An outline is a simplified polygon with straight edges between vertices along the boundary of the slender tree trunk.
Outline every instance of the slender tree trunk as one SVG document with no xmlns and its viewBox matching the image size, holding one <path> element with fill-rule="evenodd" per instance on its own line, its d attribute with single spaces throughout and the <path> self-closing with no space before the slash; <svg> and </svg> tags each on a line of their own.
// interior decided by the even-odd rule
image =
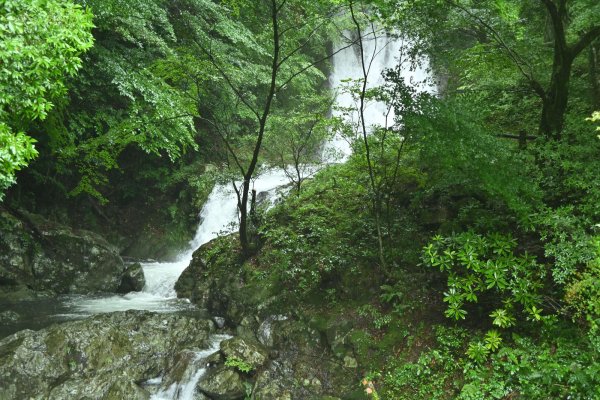
<svg viewBox="0 0 600 400">
<path fill-rule="evenodd" d="M 362 136 L 365 150 L 372 193 L 372 204 L 375 220 L 378 244 L 378 250 L 381 269 L 384 274 L 388 273 L 384 250 L 383 238 L 383 234 L 381 226 L 381 198 L 380 191 L 376 184 L 375 173 L 371 156 L 371 149 L 368 141 L 367 134 L 368 134 L 364 115 L 366 91 L 367 91 L 368 70 L 365 64 L 362 30 L 359 22 L 356 18 L 352 1 L 351 0 L 350 5 L 351 16 L 357 30 L 362 72 L 363 72 L 363 80 L 359 98 L 360 102 L 359 109 L 359 117 L 361 125 Z"/>
<path fill-rule="evenodd" d="M 239 234 L 240 242 L 244 256 L 250 252 L 250 242 L 248 236 L 248 190 L 250 182 L 249 180 L 244 179 L 242 190 L 242 196 L 241 200 L 238 205 L 240 215 Z"/>
<path fill-rule="evenodd" d="M 596 42 L 591 44 L 589 48 L 589 73 L 591 88 L 591 95 L 593 103 L 595 108 L 600 108 L 600 73 L 599 69 L 600 63 L 600 58 L 599 54 L 600 42 L 597 40 Z"/>
<path fill-rule="evenodd" d="M 240 222 L 239 233 L 242 250 L 244 256 L 248 256 L 252 252 L 250 240 L 248 234 L 248 199 L 251 180 L 256 169 L 268 118 L 270 113 L 272 104 L 277 88 L 277 78 L 280 65 L 280 39 L 278 14 L 279 10 L 276 0 L 271 0 L 271 15 L 273 46 L 273 55 L 271 69 L 271 77 L 270 84 L 261 115 L 258 121 L 259 125 L 258 134 L 251 161 L 244 175 L 241 204 L 239 206 L 240 210 Z"/>
</svg>

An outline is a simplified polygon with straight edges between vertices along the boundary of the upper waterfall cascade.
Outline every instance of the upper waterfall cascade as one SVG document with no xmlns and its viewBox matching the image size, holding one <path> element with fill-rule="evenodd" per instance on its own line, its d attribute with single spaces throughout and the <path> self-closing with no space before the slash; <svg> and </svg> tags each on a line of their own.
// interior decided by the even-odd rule
<svg viewBox="0 0 600 400">
<path fill-rule="evenodd" d="M 429 77 L 427 60 L 423 59 L 416 65 L 411 64 L 408 55 L 410 48 L 410 43 L 389 33 L 376 31 L 365 35 L 362 40 L 363 52 L 363 59 L 367 76 L 367 90 L 382 86 L 385 82 L 382 73 L 387 69 L 394 68 L 398 63 L 402 63 L 402 75 L 406 83 L 422 91 L 435 91 L 426 83 Z M 362 67 L 360 47 L 357 43 L 348 47 L 348 43 L 356 40 L 349 31 L 344 31 L 345 40 L 338 42 L 334 47 L 334 56 L 332 60 L 332 70 L 329 80 L 330 85 L 336 92 L 336 102 L 332 115 L 336 117 L 341 117 L 354 126 L 359 123 L 359 116 L 357 111 L 347 113 L 343 111 L 350 109 L 357 110 L 359 105 L 355 97 L 349 91 L 344 89 L 350 81 L 363 80 L 364 74 Z M 374 126 L 387 127 L 392 126 L 394 122 L 394 111 L 385 103 L 378 101 L 370 101 L 365 106 L 364 110 L 365 124 L 369 130 Z M 324 152 L 327 159 L 327 154 L 336 154 L 344 162 L 351 153 L 350 141 L 338 134 L 327 145 Z"/>
</svg>

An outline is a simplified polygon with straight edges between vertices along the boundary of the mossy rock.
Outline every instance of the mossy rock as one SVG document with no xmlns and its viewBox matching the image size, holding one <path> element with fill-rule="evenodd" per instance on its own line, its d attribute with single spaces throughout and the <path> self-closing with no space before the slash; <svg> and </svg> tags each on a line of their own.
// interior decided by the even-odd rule
<svg viewBox="0 0 600 400">
<path fill-rule="evenodd" d="M 88 319 L 60 324 L 38 331 L 21 331 L 0 341 L 0 399 L 17 400 L 28 398 L 111 398 L 123 398 L 142 399 L 147 397 L 136 383 L 155 377 L 174 363 L 177 355 L 186 349 L 195 350 L 206 348 L 212 322 L 175 314 L 160 314 L 141 311 L 129 311 L 99 315 Z M 66 395 L 66 393 L 77 393 L 75 397 Z"/>
</svg>

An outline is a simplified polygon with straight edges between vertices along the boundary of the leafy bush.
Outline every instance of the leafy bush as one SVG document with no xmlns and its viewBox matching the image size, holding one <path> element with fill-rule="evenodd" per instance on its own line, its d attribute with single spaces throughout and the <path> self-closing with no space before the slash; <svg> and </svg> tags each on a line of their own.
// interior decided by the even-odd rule
<svg viewBox="0 0 600 400">
<path fill-rule="evenodd" d="M 449 303 L 444 315 L 455 320 L 466 319 L 467 311 L 464 307 L 466 302 L 477 303 L 482 295 L 493 295 L 492 304 L 496 308 L 490 315 L 493 324 L 502 328 L 510 327 L 515 324 L 514 307 L 519 304 L 528 316 L 540 320 L 540 293 L 544 271 L 534 258 L 527 254 L 516 255 L 516 241 L 510 236 L 496 233 L 485 236 L 467 232 L 448 237 L 435 236 L 430 244 L 425 247 L 423 253 L 423 263 L 428 266 L 437 268 L 448 275 L 448 289 L 444 294 L 444 302 Z"/>
<path fill-rule="evenodd" d="M 415 362 L 399 362 L 390 368 L 384 376 L 384 398 L 405 399 L 449 399 L 480 400 L 517 398 L 534 400 L 569 399 L 589 400 L 597 399 L 600 394 L 600 366 L 598 362 L 599 352 L 593 348 L 588 340 L 572 329 L 565 331 L 559 326 L 548 325 L 544 331 L 542 339 L 534 339 L 513 334 L 509 343 L 499 347 L 496 352 L 478 360 L 469 361 L 463 358 L 464 348 L 472 334 L 463 329 L 436 327 L 437 346 L 422 353 Z M 485 355 L 490 352 L 484 343 L 489 339 L 489 335 L 482 340 L 476 338 L 476 345 L 469 345 L 469 352 Z"/>
<path fill-rule="evenodd" d="M 253 370 L 253 366 L 245 362 L 244 361 L 234 357 L 228 357 L 226 361 L 225 362 L 225 366 L 232 367 L 237 369 L 241 372 L 246 373 L 248 373 Z"/>
</svg>

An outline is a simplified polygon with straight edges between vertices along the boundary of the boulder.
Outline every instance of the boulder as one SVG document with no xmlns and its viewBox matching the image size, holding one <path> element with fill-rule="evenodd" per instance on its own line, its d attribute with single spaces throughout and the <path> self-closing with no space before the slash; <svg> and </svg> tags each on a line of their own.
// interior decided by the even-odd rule
<svg viewBox="0 0 600 400">
<path fill-rule="evenodd" d="M 101 292 L 115 292 L 119 287 L 126 269 L 117 249 L 97 234 L 82 230 L 76 230 L 47 220 L 37 215 L 0 209 L 0 286 L 5 290 L 9 288 L 20 289 L 24 287 L 38 291 L 50 291 L 61 294 L 68 293 L 83 294 Z"/>
<path fill-rule="evenodd" d="M 141 264 L 137 262 L 128 265 L 125 270 L 122 276 L 120 285 L 117 290 L 118 293 L 127 293 L 137 291 L 141 291 L 145 284 L 145 278 L 143 270 Z"/>
<path fill-rule="evenodd" d="M 325 332 L 312 326 L 311 322 L 279 318 L 269 318 L 270 330 L 269 341 L 272 345 L 272 353 L 276 355 L 273 359 L 267 362 L 258 372 L 253 391 L 253 396 L 262 400 L 277 399 L 317 399 L 326 396 L 339 396 L 343 397 L 352 396 L 356 389 L 356 360 L 347 360 L 347 366 L 330 349 Z"/>
<path fill-rule="evenodd" d="M 226 360 L 232 359 L 236 359 L 245 363 L 252 367 L 252 369 L 256 369 L 262 366 L 267 361 L 268 355 L 267 351 L 259 344 L 243 338 L 235 337 L 221 342 L 220 349 Z"/>
<path fill-rule="evenodd" d="M 225 325 L 232 327 L 240 326 L 245 317 L 255 318 L 257 312 L 266 313 L 271 311 L 258 307 L 270 297 L 270 288 L 262 282 L 249 283 L 244 268 L 240 263 L 240 257 L 239 240 L 236 234 L 220 237 L 207 243 L 194 252 L 192 261 L 180 276 L 175 286 L 178 297 L 188 298 L 200 308 L 205 309 L 212 315 L 217 315 L 225 319 Z"/>
<path fill-rule="evenodd" d="M 18 332 L 0 341 L 0 399 L 13 400 L 29 398 L 60 399 L 70 398 L 137 399 L 147 398 L 146 393 L 136 383 L 158 376 L 172 364 L 176 355 L 185 349 L 196 350 L 206 347 L 209 333 L 212 326 L 212 322 L 175 314 L 159 314 L 142 311 L 128 311 L 99 315 L 88 319 L 60 324 L 38 331 L 27 330 Z"/>
<path fill-rule="evenodd" d="M 244 399 L 246 392 L 244 383 L 240 375 L 235 369 L 223 366 L 210 369 L 205 375 L 200 378 L 196 388 L 213 400 L 233 400 Z"/>
</svg>

